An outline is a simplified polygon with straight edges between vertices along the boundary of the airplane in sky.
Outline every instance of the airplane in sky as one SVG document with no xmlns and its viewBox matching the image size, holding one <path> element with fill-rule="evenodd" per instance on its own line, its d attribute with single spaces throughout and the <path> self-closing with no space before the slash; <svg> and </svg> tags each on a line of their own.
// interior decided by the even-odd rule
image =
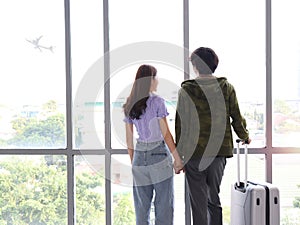
<svg viewBox="0 0 300 225">
<path fill-rule="evenodd" d="M 25 40 L 34 45 L 34 48 L 36 48 L 40 50 L 41 52 L 42 50 L 43 49 L 50 50 L 52 53 L 54 48 L 55 47 L 51 46 L 47 47 L 47 46 L 40 45 L 39 43 L 40 39 L 44 36 L 41 36 L 35 39 L 29 40 L 27 39 Z"/>
</svg>

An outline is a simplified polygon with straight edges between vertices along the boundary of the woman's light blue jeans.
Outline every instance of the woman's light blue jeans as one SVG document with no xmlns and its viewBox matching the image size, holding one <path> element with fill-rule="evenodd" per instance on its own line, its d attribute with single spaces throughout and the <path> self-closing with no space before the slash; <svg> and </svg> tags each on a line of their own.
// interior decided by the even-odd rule
<svg viewBox="0 0 300 225">
<path fill-rule="evenodd" d="M 150 225 L 150 215 L 151 203 L 154 195 L 155 221 L 155 225 L 173 225 L 174 199 L 173 173 L 172 158 L 168 149 L 163 140 L 162 141 L 148 143 L 137 142 L 132 163 L 133 181 L 133 192 L 136 217 L 136 225 Z"/>
</svg>

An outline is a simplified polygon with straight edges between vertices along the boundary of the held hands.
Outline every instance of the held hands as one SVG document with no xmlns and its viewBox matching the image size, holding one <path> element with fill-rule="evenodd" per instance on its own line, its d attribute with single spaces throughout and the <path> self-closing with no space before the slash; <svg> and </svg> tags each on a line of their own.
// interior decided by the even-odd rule
<svg viewBox="0 0 300 225">
<path fill-rule="evenodd" d="M 176 174 L 180 174 L 181 171 L 185 172 L 184 171 L 184 166 L 182 161 L 176 149 L 172 152 L 173 158 L 174 156 L 174 161 L 173 166 Z"/>
</svg>

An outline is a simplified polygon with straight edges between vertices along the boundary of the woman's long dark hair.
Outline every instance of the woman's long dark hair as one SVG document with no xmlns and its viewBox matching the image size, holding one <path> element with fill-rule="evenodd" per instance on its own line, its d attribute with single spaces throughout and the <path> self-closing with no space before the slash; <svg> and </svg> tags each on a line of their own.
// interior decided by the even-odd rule
<svg viewBox="0 0 300 225">
<path fill-rule="evenodd" d="M 148 101 L 151 84 L 151 80 L 156 76 L 157 71 L 155 67 L 148 65 L 141 65 L 138 69 L 136 75 L 134 83 L 130 94 L 125 104 L 123 105 L 125 116 L 130 118 L 133 119 L 140 119 L 140 117 L 145 111 L 147 105 L 146 104 L 147 99 Z"/>
</svg>

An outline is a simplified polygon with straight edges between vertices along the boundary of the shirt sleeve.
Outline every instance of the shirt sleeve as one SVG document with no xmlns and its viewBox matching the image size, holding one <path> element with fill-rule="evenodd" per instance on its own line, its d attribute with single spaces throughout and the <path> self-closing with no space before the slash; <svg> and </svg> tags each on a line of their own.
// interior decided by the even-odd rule
<svg viewBox="0 0 300 225">
<path fill-rule="evenodd" d="M 168 116 L 169 114 L 167 110 L 166 103 L 165 105 L 165 100 L 162 98 L 156 98 L 158 99 L 157 104 L 158 108 L 157 109 L 157 117 L 159 118 L 163 118 Z"/>
<path fill-rule="evenodd" d="M 126 123 L 133 123 L 132 119 L 128 118 L 130 117 L 126 117 L 122 120 Z"/>
<path fill-rule="evenodd" d="M 235 132 L 238 136 L 240 138 L 245 140 L 249 138 L 249 133 L 246 127 L 247 127 L 247 124 L 245 119 L 242 115 L 240 111 L 240 110 L 236 94 L 234 87 L 232 85 L 232 90 L 230 95 L 229 98 L 230 103 L 229 104 L 229 112 L 232 119 L 232 120 L 231 124 Z"/>
</svg>

